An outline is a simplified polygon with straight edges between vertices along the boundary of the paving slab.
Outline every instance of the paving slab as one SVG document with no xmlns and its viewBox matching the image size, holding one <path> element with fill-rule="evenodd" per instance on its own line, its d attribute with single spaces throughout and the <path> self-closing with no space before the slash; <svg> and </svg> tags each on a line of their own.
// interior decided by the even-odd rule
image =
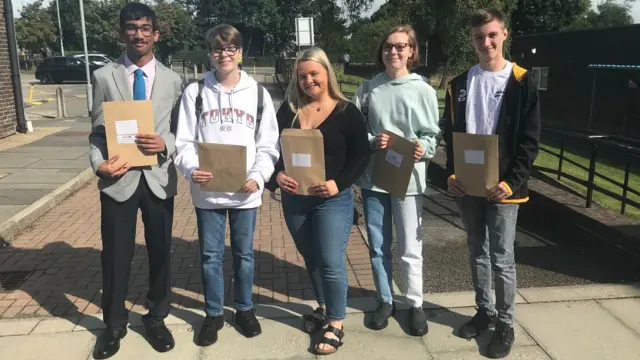
<svg viewBox="0 0 640 360">
<path fill-rule="evenodd" d="M 225 327 L 219 332 L 219 339 L 217 343 L 202 350 L 202 360 L 214 360 L 223 359 L 227 360 L 280 359 L 314 359 L 315 355 L 309 352 L 310 344 L 310 337 L 300 329 L 301 318 L 284 318 L 286 319 L 266 320 L 261 322 L 263 333 L 255 338 L 248 339 L 243 336 L 233 327 L 226 323 Z M 195 332 L 199 332 L 200 326 L 196 326 Z"/>
<path fill-rule="evenodd" d="M 458 309 L 429 311 L 428 313 L 429 333 L 424 337 L 428 348 L 432 353 L 441 352 L 470 351 L 480 354 L 484 354 L 485 350 L 489 343 L 492 335 L 492 331 L 487 331 L 477 338 L 473 340 L 468 340 L 460 338 L 456 335 L 457 331 L 465 322 L 469 321 L 476 312 L 475 308 L 456 308 Z M 536 345 L 535 341 L 517 324 L 515 326 L 515 346 L 529 346 Z M 408 323 L 408 317 L 405 321 Z"/>
<path fill-rule="evenodd" d="M 512 349 L 510 355 L 503 359 L 508 360 L 552 360 L 542 349 L 537 346 L 514 346 Z M 434 360 L 484 360 L 488 358 L 475 352 L 471 351 L 455 351 L 457 352 L 434 353 L 431 355 Z"/>
<path fill-rule="evenodd" d="M 174 325 L 169 328 L 175 340 L 175 348 L 169 352 L 163 353 L 156 352 L 147 341 L 144 336 L 146 332 L 145 327 L 129 327 L 127 335 L 121 342 L 120 351 L 110 359 L 117 360 L 144 360 L 167 359 L 198 360 L 201 348 L 194 343 L 194 332 L 191 326 L 183 325 Z"/>
<path fill-rule="evenodd" d="M 635 331 L 640 334 L 640 298 L 631 298 L 627 299 L 601 300 L 598 303 L 616 317 L 622 322 Z"/>
<path fill-rule="evenodd" d="M 344 324 L 345 337 L 343 338 L 344 344 L 336 354 L 331 355 L 331 359 L 368 359 L 375 360 L 404 358 L 405 359 L 429 359 L 429 353 L 422 337 L 416 337 L 407 335 L 405 330 L 398 322 L 393 319 L 390 320 L 389 325 L 386 329 L 379 331 L 370 330 L 364 327 L 365 318 L 369 318 L 364 314 L 354 314 L 349 316 L 345 319 Z M 407 313 L 400 310 L 397 314 Z"/>
<path fill-rule="evenodd" d="M 31 333 L 41 320 L 42 319 L 23 319 L 19 320 L 17 319 L 15 320 L 0 320 L 0 337 L 8 336 L 21 335 L 25 335 Z"/>
<path fill-rule="evenodd" d="M 14 154 L 4 153 L 0 153 L 0 163 L 3 167 L 12 168 L 19 168 L 24 167 L 41 159 L 37 156 L 33 155 Z"/>
<path fill-rule="evenodd" d="M 471 307 L 475 306 L 475 292 L 471 291 L 462 291 L 460 292 L 432 293 L 424 293 L 424 303 L 423 308 L 427 309 L 448 308 Z M 516 294 L 515 300 L 516 304 L 528 302 L 523 297 L 518 294 Z M 495 291 L 492 294 L 495 303 Z"/>
<path fill-rule="evenodd" d="M 558 303 L 544 303 L 520 305 L 516 310 L 516 315 L 520 324 L 553 359 L 579 359 L 583 360 L 620 359 L 640 359 L 640 336 L 617 319 L 595 301 L 577 301 Z"/>
<path fill-rule="evenodd" d="M 579 286 L 568 286 L 546 287 L 519 289 L 518 292 L 525 300 L 532 303 L 541 302 L 570 301 L 594 299 L 608 299 L 619 298 L 640 297 L 640 286 L 636 283 L 628 284 L 598 284 Z"/>
<path fill-rule="evenodd" d="M 18 189 L 5 189 L 0 191 L 0 205 L 28 205 L 36 201 L 50 192 L 50 190 L 46 189 L 33 189 L 29 190 L 23 189 L 18 190 Z"/>
<path fill-rule="evenodd" d="M 59 148 L 54 152 L 50 151 L 46 148 L 42 151 L 43 147 L 38 147 L 29 151 L 25 151 L 22 149 L 18 148 L 2 152 L 2 155 L 18 157 L 36 157 L 43 160 L 70 160 L 85 159 L 89 162 L 88 152 L 89 154 L 89 145 L 83 150 L 67 150 L 66 146 L 63 149 Z"/>
<path fill-rule="evenodd" d="M 80 319 L 80 317 L 62 318 L 51 317 L 51 318 L 42 319 L 34 329 L 31 334 L 43 334 L 60 333 L 71 332 L 74 328 Z"/>
<path fill-rule="evenodd" d="M 0 359 L 31 360 L 48 360 L 53 359 L 76 360 L 85 360 L 90 356 L 95 339 L 90 332 L 85 332 L 80 334 L 74 333 L 42 334 L 26 336 L 6 337 L 0 338 Z"/>
<path fill-rule="evenodd" d="M 7 151 L 3 152 L 9 154 L 31 154 L 35 153 L 39 155 L 47 153 L 52 154 L 61 153 L 74 154 L 78 153 L 80 154 L 84 154 L 88 153 L 90 149 L 89 146 L 88 138 L 85 138 L 87 144 L 83 146 L 64 146 L 63 148 L 60 146 L 52 146 L 40 145 L 39 146 L 40 142 L 33 143 L 28 146 L 17 147 Z M 42 141 L 47 140 L 46 139 L 40 140 Z"/>
</svg>

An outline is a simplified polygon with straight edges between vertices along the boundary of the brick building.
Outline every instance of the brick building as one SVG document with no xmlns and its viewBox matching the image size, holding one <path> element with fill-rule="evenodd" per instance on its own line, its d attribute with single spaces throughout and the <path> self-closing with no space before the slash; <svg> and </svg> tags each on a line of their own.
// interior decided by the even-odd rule
<svg viewBox="0 0 640 360">
<path fill-rule="evenodd" d="M 17 120 L 13 88 L 11 74 L 11 67 L 9 55 L 9 51 L 6 28 L 4 11 L 0 18 L 0 139 L 16 133 Z"/>
</svg>

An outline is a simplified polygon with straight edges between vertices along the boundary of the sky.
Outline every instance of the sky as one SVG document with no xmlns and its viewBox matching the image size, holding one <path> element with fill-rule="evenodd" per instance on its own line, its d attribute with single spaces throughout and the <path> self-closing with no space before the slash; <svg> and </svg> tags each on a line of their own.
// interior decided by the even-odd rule
<svg viewBox="0 0 640 360">
<path fill-rule="evenodd" d="M 17 18 L 19 11 L 25 4 L 33 2 L 35 0 L 13 0 L 14 14 Z M 632 10 L 632 15 L 636 23 L 640 23 L 640 0 L 637 0 L 634 4 Z M 376 11 L 380 6 L 386 2 L 386 0 L 374 0 L 371 8 L 367 15 L 369 15 Z M 598 2 L 597 0 L 592 0 L 592 2 L 594 9 Z M 51 1 L 49 0 L 44 0 L 44 3 L 47 4 Z"/>
</svg>

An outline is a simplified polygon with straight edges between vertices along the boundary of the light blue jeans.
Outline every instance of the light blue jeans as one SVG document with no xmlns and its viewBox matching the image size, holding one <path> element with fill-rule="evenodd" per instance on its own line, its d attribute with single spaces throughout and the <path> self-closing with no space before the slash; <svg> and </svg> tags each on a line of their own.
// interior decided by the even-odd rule
<svg viewBox="0 0 640 360">
<path fill-rule="evenodd" d="M 351 230 L 353 218 L 353 195 L 350 187 L 332 197 L 328 198 L 294 195 L 282 191 L 282 204 L 284 217 L 297 249 L 303 257 L 316 297 L 317 301 L 320 306 L 326 305 L 326 312 L 328 320 L 343 320 L 346 315 L 347 293 L 348 285 L 345 258 L 347 245 Z"/>
<path fill-rule="evenodd" d="M 517 217 L 519 204 L 497 203 L 489 202 L 485 198 L 466 196 L 457 199 L 458 207 L 467 235 L 467 240 L 470 253 L 470 263 L 473 284 L 476 295 L 476 303 L 479 309 L 491 316 L 497 315 L 500 322 L 513 326 L 514 321 L 516 286 L 516 270 L 514 250 Z M 494 306 L 491 285 L 493 276 L 495 282 L 496 302 Z"/>
<path fill-rule="evenodd" d="M 229 214 L 231 249 L 233 257 L 234 281 L 234 303 L 236 310 L 243 311 L 253 308 L 252 297 L 254 270 L 253 240 L 256 222 L 257 208 L 249 209 L 204 209 L 196 208 L 198 231 L 201 253 L 202 275 L 205 300 L 205 313 L 210 316 L 219 316 L 224 314 L 224 292 L 223 259 L 225 247 L 226 219 Z"/>
<path fill-rule="evenodd" d="M 423 303 L 423 243 L 418 235 L 420 230 L 424 195 L 406 196 L 404 200 L 394 197 L 387 193 L 361 189 L 365 219 L 370 249 L 370 258 L 373 272 L 373 276 L 379 301 L 391 304 L 393 300 L 392 273 L 392 250 L 393 232 L 392 225 L 395 221 L 398 250 L 400 257 L 400 270 L 404 288 L 404 295 L 409 305 L 413 307 L 421 307 Z"/>
</svg>

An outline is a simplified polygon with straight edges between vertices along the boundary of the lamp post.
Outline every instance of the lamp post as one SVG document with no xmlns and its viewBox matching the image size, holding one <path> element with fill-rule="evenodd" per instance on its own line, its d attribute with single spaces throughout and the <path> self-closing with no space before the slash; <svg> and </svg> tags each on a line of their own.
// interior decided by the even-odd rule
<svg viewBox="0 0 640 360">
<path fill-rule="evenodd" d="M 59 0 L 56 0 L 56 7 L 58 20 L 59 34 L 61 51 L 61 55 L 64 56 L 65 56 L 64 48 L 63 43 L 63 35 L 62 31 L 60 15 L 59 8 Z"/>
<path fill-rule="evenodd" d="M 85 66 L 87 83 L 86 87 L 87 97 L 87 103 L 89 115 L 91 115 L 92 105 L 92 88 L 90 74 L 88 55 L 86 33 L 85 22 L 83 6 L 83 0 L 79 0 L 80 14 L 81 22 L 81 26 L 83 41 L 85 60 Z"/>
</svg>

